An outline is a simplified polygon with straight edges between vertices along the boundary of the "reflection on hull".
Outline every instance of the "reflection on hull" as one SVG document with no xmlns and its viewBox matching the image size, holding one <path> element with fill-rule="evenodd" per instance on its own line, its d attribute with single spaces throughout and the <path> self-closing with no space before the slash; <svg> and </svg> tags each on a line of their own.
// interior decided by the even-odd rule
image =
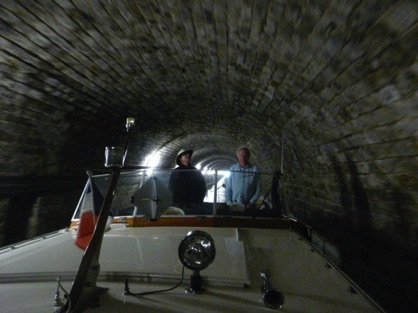
<svg viewBox="0 0 418 313">
<path fill-rule="evenodd" d="M 269 312 L 273 309 L 282 309 L 287 312 L 383 313 L 382 309 L 316 250 L 310 245 L 311 228 L 277 213 L 274 205 L 280 198 L 262 199 L 256 211 L 235 210 L 219 202 L 215 188 L 212 202 L 204 202 L 192 212 L 185 212 L 178 208 L 169 207 L 171 196 L 166 187 L 168 172 L 147 174 L 143 171 L 122 172 L 110 206 L 111 224 L 104 227 L 104 236 L 99 238 L 99 252 L 89 264 L 89 270 L 97 271 L 97 278 L 84 280 L 81 286 L 87 290 L 80 298 L 79 307 L 83 307 L 85 300 L 86 307 L 75 312 Z M 75 285 L 82 264 L 91 244 L 87 242 L 87 250 L 83 251 L 74 244 L 79 233 L 80 217 L 89 209 L 94 209 L 94 200 L 88 201 L 89 191 L 87 183 L 74 214 L 69 228 L 28 241 L 0 249 L 0 313 L 40 312 L 66 312 L 65 304 L 71 306 L 64 297 Z M 205 232 L 212 237 L 216 248 L 216 256 L 211 265 L 199 272 L 185 268 L 179 258 L 178 247 L 188 233 L 196 230 Z M 201 240 L 186 249 L 187 257 L 206 257 L 207 245 Z M 103 198 L 110 183 L 109 175 L 98 175 L 90 177 Z M 222 177 L 213 174 L 208 180 L 208 186 L 222 188 Z M 195 277 L 200 277 L 198 292 L 184 293 L 187 286 L 195 285 L 189 281 Z M 97 230 L 97 225 L 90 225 L 93 230 Z"/>
<path fill-rule="evenodd" d="M 276 221 L 238 217 L 217 219 L 193 217 L 172 217 L 159 220 L 159 226 L 147 227 L 134 227 L 122 222 L 113 224 L 105 234 L 100 259 L 101 268 L 97 285 L 109 290 L 102 295 L 96 304 L 100 310 L 90 308 L 84 312 L 213 312 L 261 312 L 270 310 L 264 305 L 262 288 L 264 284 L 260 271 L 269 270 L 271 284 L 285 295 L 285 302 L 282 309 L 288 312 L 365 312 L 384 312 L 335 268 L 327 266 L 328 262 L 301 237 L 290 228 L 291 223 L 284 218 Z M 21 312 L 52 312 L 57 284 L 56 280 L 59 275 L 64 289 L 69 290 L 83 252 L 74 245 L 75 229 L 61 231 L 15 247 L 1 250 L 0 259 L 0 308 L 2 313 Z M 125 279 L 129 278 L 130 292 L 146 292 L 165 289 L 178 283 L 182 275 L 182 265 L 177 255 L 177 247 L 188 232 L 197 229 L 205 231 L 213 237 L 217 250 L 215 261 L 202 273 L 204 292 L 192 295 L 184 292 L 192 272 L 186 269 L 183 282 L 180 287 L 167 292 L 136 297 L 124 295 Z M 172 218 L 172 224 L 183 224 L 187 226 L 168 226 Z M 220 227 L 206 226 L 208 224 L 224 226 Z"/>
</svg>

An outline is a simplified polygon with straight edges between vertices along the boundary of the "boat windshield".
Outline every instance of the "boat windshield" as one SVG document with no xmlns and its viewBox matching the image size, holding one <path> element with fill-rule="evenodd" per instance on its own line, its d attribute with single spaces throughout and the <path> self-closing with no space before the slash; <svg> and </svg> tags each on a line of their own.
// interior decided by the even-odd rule
<svg viewBox="0 0 418 313">
<path fill-rule="evenodd" d="M 252 210 L 246 210 L 244 205 L 237 203 L 227 203 L 226 192 L 230 171 L 201 171 L 204 179 L 204 199 L 199 203 L 176 203 L 170 184 L 170 176 L 173 170 L 154 170 L 149 169 L 145 170 L 122 171 L 114 195 L 110 213 L 115 217 L 122 216 L 143 216 L 147 217 L 178 215 L 211 215 L 253 216 L 272 217 L 280 216 L 279 211 L 274 204 L 279 199 L 274 199 L 275 195 L 272 182 L 275 173 L 259 173 L 261 181 L 257 199 Z M 86 204 L 86 199 L 92 189 L 94 199 L 99 199 L 98 204 L 105 196 L 109 183 L 110 173 L 100 175 L 93 175 L 87 182 L 73 217 L 73 220 L 79 218 L 80 212 Z M 244 180 L 249 179 L 256 173 L 245 173 Z M 190 194 L 197 191 L 185 191 Z M 91 184 L 95 188 L 89 188 Z"/>
</svg>

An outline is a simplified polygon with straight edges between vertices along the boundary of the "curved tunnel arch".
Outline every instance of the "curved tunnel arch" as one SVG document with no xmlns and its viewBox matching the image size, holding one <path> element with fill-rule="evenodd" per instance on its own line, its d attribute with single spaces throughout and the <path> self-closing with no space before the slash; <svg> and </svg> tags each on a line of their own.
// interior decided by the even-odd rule
<svg viewBox="0 0 418 313">
<path fill-rule="evenodd" d="M 283 169 L 282 182 L 290 214 L 312 225 L 319 234 L 334 246 L 343 267 L 396 313 L 402 311 L 391 292 L 377 290 L 373 285 L 387 286 L 386 273 L 394 273 L 391 279 L 403 287 L 395 292 L 417 311 L 418 305 L 413 291 L 418 280 L 415 268 L 408 265 L 417 258 L 418 242 L 416 222 L 418 218 L 417 172 L 418 138 L 417 87 L 417 5 L 415 1 L 266 1 L 172 2 L 123 1 L 109 1 L 98 6 L 90 1 L 49 1 L 47 6 L 38 1 L 0 1 L 1 23 L 0 74 L 2 78 L 0 89 L 0 149 L 3 207 L 9 207 L 9 197 L 20 197 L 28 191 L 63 199 L 70 196 L 54 194 L 60 186 L 68 192 L 74 185 L 62 182 L 82 175 L 86 167 L 103 167 L 104 146 L 119 145 L 123 142 L 125 117 L 137 117 L 137 127 L 126 162 L 131 165 L 143 165 L 149 153 L 159 151 L 161 165 L 173 168 L 178 150 L 191 147 L 196 151 L 192 162 L 216 169 L 224 169 L 236 162 L 235 151 L 239 145 L 248 146 L 252 152 L 252 161 L 267 173 Z M 380 260 L 389 257 L 408 254 L 404 260 L 381 265 Z M 362 269 L 364 263 L 376 271 L 367 278 Z M 71 201 L 64 200 L 52 207 L 67 207 Z M 66 170 L 70 168 L 82 168 L 83 172 Z"/>
</svg>

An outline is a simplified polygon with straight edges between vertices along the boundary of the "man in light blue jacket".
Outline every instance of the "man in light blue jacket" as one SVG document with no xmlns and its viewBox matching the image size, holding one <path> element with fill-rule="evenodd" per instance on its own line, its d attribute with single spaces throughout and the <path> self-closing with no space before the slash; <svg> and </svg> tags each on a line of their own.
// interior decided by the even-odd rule
<svg viewBox="0 0 418 313">
<path fill-rule="evenodd" d="M 230 207 L 231 211 L 241 211 L 254 210 L 256 207 L 256 202 L 261 194 L 261 179 L 259 170 L 257 166 L 252 165 L 249 161 L 251 154 L 250 150 L 245 147 L 239 147 L 236 153 L 239 162 L 231 166 L 230 171 L 230 175 L 226 181 L 226 189 L 225 193 L 227 205 Z"/>
</svg>

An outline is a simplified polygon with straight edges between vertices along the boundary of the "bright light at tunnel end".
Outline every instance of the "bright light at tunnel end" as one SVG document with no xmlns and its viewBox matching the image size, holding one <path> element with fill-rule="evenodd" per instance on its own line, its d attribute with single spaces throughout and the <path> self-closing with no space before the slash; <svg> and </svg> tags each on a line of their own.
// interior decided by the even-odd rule
<svg viewBox="0 0 418 313">
<path fill-rule="evenodd" d="M 195 166 L 197 168 L 195 169 L 201 170 L 201 172 L 205 175 L 215 175 L 216 172 L 219 176 L 229 177 L 230 173 L 229 171 L 221 170 L 216 171 L 216 170 L 209 169 L 206 167 L 205 166 L 202 170 L 202 166 L 201 163 L 200 163 Z"/>
<path fill-rule="evenodd" d="M 160 165 L 161 157 L 160 153 L 157 151 L 153 151 L 153 152 L 147 155 L 144 162 L 144 166 L 147 166 L 151 168 L 147 171 L 148 176 L 153 174 L 153 169 L 159 166 Z"/>
</svg>

